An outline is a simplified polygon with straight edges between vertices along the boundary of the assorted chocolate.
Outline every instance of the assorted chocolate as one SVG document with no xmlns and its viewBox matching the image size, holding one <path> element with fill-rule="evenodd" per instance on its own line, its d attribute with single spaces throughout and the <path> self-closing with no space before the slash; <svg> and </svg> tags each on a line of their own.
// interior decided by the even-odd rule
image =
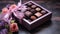
<svg viewBox="0 0 60 34">
<path fill-rule="evenodd" d="M 37 6 L 36 5 L 32 5 L 31 8 L 36 8 Z"/>
<path fill-rule="evenodd" d="M 31 16 L 30 19 L 35 20 L 37 18 L 35 16 Z"/>
<path fill-rule="evenodd" d="M 41 9 L 40 8 L 36 8 L 36 11 L 40 11 Z"/>
<path fill-rule="evenodd" d="M 38 17 L 42 16 L 43 15 L 39 12 L 38 12 L 34 14 Z"/>
<path fill-rule="evenodd" d="M 31 2 L 26 4 L 27 8 L 26 12 L 25 10 L 25 15 L 26 17 L 25 18 L 29 21 L 31 22 L 32 21 L 46 14 L 48 12 L 44 10 L 40 7 L 39 7 Z"/>
<path fill-rule="evenodd" d="M 31 8 L 29 7 L 27 7 L 27 10 L 31 10 Z"/>
<path fill-rule="evenodd" d="M 30 16 L 32 13 L 30 11 L 26 11 L 25 14 L 26 16 Z"/>
<path fill-rule="evenodd" d="M 44 10 L 41 11 L 42 14 L 46 14 L 47 12 Z"/>
<path fill-rule="evenodd" d="M 31 2 L 27 4 L 27 6 L 31 6 L 33 4 Z"/>
</svg>

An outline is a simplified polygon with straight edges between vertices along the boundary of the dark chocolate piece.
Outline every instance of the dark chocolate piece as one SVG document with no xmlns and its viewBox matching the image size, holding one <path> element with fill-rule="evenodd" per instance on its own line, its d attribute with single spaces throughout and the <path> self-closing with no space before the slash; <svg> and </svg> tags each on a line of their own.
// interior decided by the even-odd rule
<svg viewBox="0 0 60 34">
<path fill-rule="evenodd" d="M 35 9 L 31 9 L 32 14 L 33 13 L 36 13 Z"/>
</svg>

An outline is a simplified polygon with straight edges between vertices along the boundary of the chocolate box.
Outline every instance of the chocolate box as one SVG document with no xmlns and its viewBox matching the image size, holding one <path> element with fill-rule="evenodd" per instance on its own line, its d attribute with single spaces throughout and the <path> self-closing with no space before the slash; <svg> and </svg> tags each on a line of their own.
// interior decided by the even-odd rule
<svg viewBox="0 0 60 34">
<path fill-rule="evenodd" d="M 26 18 L 29 18 L 27 17 L 23 19 L 23 22 L 19 24 L 23 25 L 25 28 L 27 28 L 28 30 L 31 30 L 39 26 L 39 25 L 41 25 L 47 21 L 51 19 L 51 16 L 52 16 L 52 12 L 51 12 L 40 5 L 32 1 L 29 1 L 29 2 L 24 3 L 24 5 L 27 5 L 28 3 L 31 3 L 35 5 L 38 7 L 41 8 L 41 11 L 44 10 L 46 11 L 46 14 L 44 14 L 41 16 L 35 19 L 35 20 L 28 21 Z M 33 8 L 35 9 L 34 7 Z M 39 16 L 39 14 L 38 15 Z M 31 7 L 31 6 L 30 7 Z M 39 10 L 39 9 L 38 9 Z M 36 11 L 36 10 L 35 11 Z M 29 14 L 29 13 L 28 13 Z M 30 17 L 30 16 L 29 17 Z"/>
</svg>

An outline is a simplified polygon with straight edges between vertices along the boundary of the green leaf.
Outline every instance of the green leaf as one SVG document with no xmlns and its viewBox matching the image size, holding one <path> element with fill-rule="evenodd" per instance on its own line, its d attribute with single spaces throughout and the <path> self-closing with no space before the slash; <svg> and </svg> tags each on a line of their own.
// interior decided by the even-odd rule
<svg viewBox="0 0 60 34">
<path fill-rule="evenodd" d="M 16 20 L 11 20 L 11 23 L 14 23 L 15 21 Z"/>
</svg>

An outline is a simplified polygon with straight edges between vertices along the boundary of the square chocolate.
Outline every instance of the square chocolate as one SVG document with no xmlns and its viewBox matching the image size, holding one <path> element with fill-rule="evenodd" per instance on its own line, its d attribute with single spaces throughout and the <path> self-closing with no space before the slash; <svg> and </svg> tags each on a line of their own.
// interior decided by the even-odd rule
<svg viewBox="0 0 60 34">
<path fill-rule="evenodd" d="M 41 8 L 36 8 L 36 11 L 41 11 Z"/>
<path fill-rule="evenodd" d="M 29 11 L 26 11 L 25 14 L 27 16 L 29 16 L 33 14 Z"/>
<path fill-rule="evenodd" d="M 43 15 L 39 12 L 38 12 L 34 14 L 38 17 L 42 16 Z"/>
</svg>

